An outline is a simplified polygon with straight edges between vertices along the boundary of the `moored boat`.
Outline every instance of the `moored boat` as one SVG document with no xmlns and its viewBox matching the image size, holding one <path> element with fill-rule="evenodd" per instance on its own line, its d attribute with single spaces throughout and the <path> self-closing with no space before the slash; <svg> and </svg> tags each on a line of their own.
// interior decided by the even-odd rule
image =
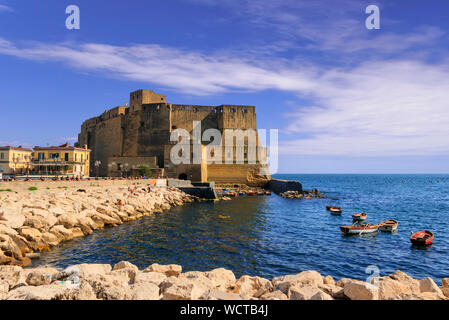
<svg viewBox="0 0 449 320">
<path fill-rule="evenodd" d="M 330 210 L 329 210 L 332 215 L 341 215 L 342 213 L 342 212 L 341 208 L 337 207 L 331 207 Z"/>
<path fill-rule="evenodd" d="M 379 225 L 379 229 L 383 232 L 393 232 L 397 230 L 398 226 L 398 222 L 395 220 L 388 220 L 383 222 Z"/>
<path fill-rule="evenodd" d="M 254 194 L 256 193 L 252 190 L 249 190 L 247 193 L 247 195 L 252 196 L 256 195 Z"/>
<path fill-rule="evenodd" d="M 433 243 L 434 235 L 431 231 L 425 230 L 421 231 L 420 231 L 413 234 L 410 239 L 413 245 L 425 246 L 430 245 Z"/>
<path fill-rule="evenodd" d="M 352 216 L 353 220 L 358 221 L 363 221 L 367 219 L 367 214 L 365 213 L 356 213 L 358 214 L 353 214 Z"/>
<path fill-rule="evenodd" d="M 326 210 L 329 211 L 332 209 L 330 208 L 340 209 L 341 211 L 341 207 L 332 206 L 326 205 Z"/>
<path fill-rule="evenodd" d="M 357 235 L 374 233 L 378 231 L 379 225 L 365 224 L 361 224 L 357 225 L 345 226 L 340 227 L 340 230 L 346 235 Z"/>
</svg>

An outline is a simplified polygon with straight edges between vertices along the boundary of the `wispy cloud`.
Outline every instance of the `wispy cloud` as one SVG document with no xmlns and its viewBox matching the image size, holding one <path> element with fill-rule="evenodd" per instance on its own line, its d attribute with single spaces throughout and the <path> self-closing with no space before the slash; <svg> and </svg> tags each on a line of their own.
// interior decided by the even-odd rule
<svg viewBox="0 0 449 320">
<path fill-rule="evenodd" d="M 217 53 L 206 53 L 151 44 L 143 45 L 117 46 L 95 43 L 88 44 L 70 43 L 57 44 L 35 43 L 14 43 L 0 37 L 0 53 L 30 60 L 59 62 L 76 69 L 118 78 L 154 84 L 191 94 L 202 95 L 240 91 L 258 91 L 270 89 L 293 93 L 312 102 L 310 107 L 301 106 L 286 115 L 288 125 L 282 130 L 288 138 L 281 143 L 280 152 L 286 154 L 379 156 L 394 155 L 424 155 L 449 154 L 449 59 L 427 60 L 438 42 L 447 37 L 447 33 L 435 26 L 421 26 L 405 33 L 380 32 L 376 34 L 366 32 L 362 24 L 364 19 L 354 19 L 353 12 L 364 12 L 361 1 L 343 0 L 336 7 L 334 1 L 307 1 L 285 0 L 268 1 L 226 0 L 187 0 L 202 4 L 226 6 L 259 26 L 273 29 L 280 35 L 277 42 L 264 46 L 265 50 L 253 49 L 235 51 L 222 49 Z M 297 55 L 288 59 L 277 54 L 284 49 L 299 48 Z M 326 64 L 322 55 L 332 56 L 331 63 Z M 320 52 L 319 58 L 315 58 L 314 52 Z M 449 57 L 446 50 L 442 57 Z"/>
<path fill-rule="evenodd" d="M 57 45 L 39 44 L 18 46 L 0 38 L 0 53 L 33 60 L 54 60 L 68 63 L 73 67 L 89 71 L 104 72 L 112 76 L 162 85 L 181 91 L 203 95 L 220 92 L 241 90 L 254 91 L 273 89 L 291 92 L 314 101 L 314 106 L 300 109 L 288 115 L 289 123 L 285 131 L 295 135 L 292 140 L 283 142 L 280 151 L 287 154 L 379 155 L 430 154 L 449 154 L 449 64 L 447 60 L 439 63 L 429 63 L 419 60 L 401 59 L 370 61 L 351 68 L 323 68 L 318 65 L 303 66 L 292 62 L 270 58 L 239 59 L 232 56 L 218 55 L 206 55 L 196 52 L 188 52 L 156 45 L 142 45 L 123 47 L 98 44 L 70 45 Z"/>
<path fill-rule="evenodd" d="M 11 7 L 4 4 L 0 4 L 0 12 L 14 12 L 14 9 Z"/>
</svg>

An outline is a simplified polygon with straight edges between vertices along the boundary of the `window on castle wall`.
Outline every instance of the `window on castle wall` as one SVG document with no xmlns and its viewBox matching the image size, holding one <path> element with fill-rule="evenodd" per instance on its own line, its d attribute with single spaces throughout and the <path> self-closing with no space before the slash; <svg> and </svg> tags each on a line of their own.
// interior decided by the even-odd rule
<svg viewBox="0 0 449 320">
<path fill-rule="evenodd" d="M 234 107 L 233 109 L 232 107 L 230 110 L 231 113 L 234 113 L 235 111 Z"/>
<path fill-rule="evenodd" d="M 240 110 L 243 112 L 241 113 L 247 113 L 247 110 L 245 109 Z"/>
</svg>

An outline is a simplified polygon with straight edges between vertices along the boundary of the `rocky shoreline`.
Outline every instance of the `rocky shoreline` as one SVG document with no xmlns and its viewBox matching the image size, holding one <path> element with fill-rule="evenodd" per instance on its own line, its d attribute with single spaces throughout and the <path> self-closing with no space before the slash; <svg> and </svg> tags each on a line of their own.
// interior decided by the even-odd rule
<svg viewBox="0 0 449 320">
<path fill-rule="evenodd" d="M 271 280 L 245 275 L 237 279 L 232 271 L 220 268 L 205 272 L 193 271 L 182 273 L 182 267 L 178 265 L 165 265 L 153 264 L 142 270 L 129 262 L 123 261 L 112 266 L 107 264 L 80 264 L 61 270 L 50 268 L 42 268 L 24 269 L 19 266 L 0 266 L 0 300 L 448 300 L 449 292 L 449 278 L 444 279 L 441 288 L 429 277 L 420 280 L 414 279 L 405 273 L 398 271 L 388 276 L 373 279 L 371 283 L 343 278 L 336 282 L 331 276 L 323 276 L 315 271 L 304 271 L 298 274 L 276 277 Z"/>
<path fill-rule="evenodd" d="M 419 280 L 399 271 L 384 277 L 372 279 L 371 283 L 345 278 L 336 281 L 330 276 L 323 276 L 315 271 L 305 271 L 298 274 L 276 277 L 271 280 L 245 275 L 237 279 L 232 271 L 221 268 L 205 272 L 193 271 L 183 273 L 180 265 L 162 265 L 154 264 L 142 270 L 128 262 L 122 261 L 113 266 L 102 264 L 84 264 L 72 266 L 64 270 L 49 268 L 23 268 L 31 263 L 31 258 L 37 257 L 40 251 L 48 250 L 62 242 L 87 235 L 106 226 L 114 226 L 194 201 L 194 198 L 174 188 L 153 187 L 148 191 L 148 181 L 83 181 L 79 182 L 24 182 L 0 183 L 0 273 L 0 300 L 206 300 L 407 300 L 447 300 L 449 296 L 449 278 L 444 278 L 440 287 L 429 277 Z"/>
<path fill-rule="evenodd" d="M 175 188 L 151 187 L 151 191 L 148 190 L 148 181 L 139 181 L 51 182 L 11 182 L 0 184 L 0 219 L 0 265 L 13 265 L 26 266 L 31 263 L 31 258 L 38 257 L 40 251 L 47 251 L 61 242 L 84 236 L 104 227 L 115 226 L 146 216 L 167 210 L 174 206 L 179 206 L 185 203 L 194 201 L 193 197 L 186 194 Z"/>
</svg>

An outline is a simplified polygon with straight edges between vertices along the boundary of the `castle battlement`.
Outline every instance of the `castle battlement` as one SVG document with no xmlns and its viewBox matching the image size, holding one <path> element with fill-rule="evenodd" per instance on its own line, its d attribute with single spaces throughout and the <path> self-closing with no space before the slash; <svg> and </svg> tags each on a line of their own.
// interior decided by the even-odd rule
<svg viewBox="0 0 449 320">
<path fill-rule="evenodd" d="M 254 164 L 226 165 L 215 164 L 206 166 L 190 165 L 174 166 L 167 162 L 169 158 L 168 154 L 173 145 L 170 141 L 171 131 L 178 129 L 184 129 L 192 133 L 194 121 L 200 121 L 202 131 L 213 128 L 222 132 L 227 129 L 257 130 L 256 107 L 243 105 L 227 105 L 211 106 L 167 103 L 165 95 L 156 93 L 150 90 L 138 90 L 130 93 L 130 99 L 129 106 L 118 106 L 105 111 L 101 115 L 85 120 L 81 127 L 81 132 L 78 137 L 78 145 L 86 145 L 92 150 L 91 167 L 94 168 L 95 161 L 100 161 L 99 173 L 103 176 L 110 175 L 112 167 L 123 168 L 122 163 L 118 164 L 117 160 L 134 163 L 140 159 L 154 158 L 154 162 L 158 168 L 165 169 L 169 177 L 178 178 L 178 175 L 186 176 L 190 179 L 204 181 L 211 180 L 219 182 L 238 182 L 245 183 L 251 174 L 263 165 L 258 163 Z"/>
</svg>

